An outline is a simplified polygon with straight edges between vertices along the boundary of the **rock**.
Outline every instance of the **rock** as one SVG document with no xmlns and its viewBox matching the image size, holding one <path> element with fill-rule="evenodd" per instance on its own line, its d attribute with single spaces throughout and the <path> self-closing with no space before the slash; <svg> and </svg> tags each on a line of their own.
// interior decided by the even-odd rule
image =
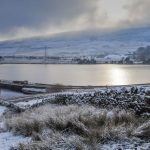
<svg viewBox="0 0 150 150">
<path fill-rule="evenodd" d="M 150 96 L 145 96 L 144 100 L 146 104 L 150 105 Z"/>
<path fill-rule="evenodd" d="M 145 123 L 136 129 L 132 134 L 134 136 L 142 138 L 150 138 L 150 121 L 146 122 L 148 123 Z"/>
<path fill-rule="evenodd" d="M 136 87 L 132 87 L 131 89 L 131 93 L 136 94 L 138 93 L 138 88 Z"/>
<path fill-rule="evenodd" d="M 144 92 L 146 92 L 146 95 L 150 96 L 150 89 L 148 89 Z"/>
</svg>

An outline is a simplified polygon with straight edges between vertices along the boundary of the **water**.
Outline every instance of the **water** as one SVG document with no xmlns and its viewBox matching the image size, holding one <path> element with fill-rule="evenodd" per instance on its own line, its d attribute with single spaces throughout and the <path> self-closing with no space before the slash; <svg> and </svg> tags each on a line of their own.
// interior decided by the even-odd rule
<svg viewBox="0 0 150 150">
<path fill-rule="evenodd" d="M 150 83 L 150 65 L 50 65 L 18 64 L 6 64 L 4 65 L 0 65 L 0 79 L 13 80 L 27 80 L 31 82 L 40 83 L 54 84 L 73 85 L 92 85 L 96 86 L 107 85 L 120 85 L 137 84 Z"/>
<path fill-rule="evenodd" d="M 14 97 L 19 97 L 25 95 L 22 93 L 13 91 L 5 89 L 0 89 L 0 100 L 2 97 L 2 99 Z"/>
</svg>

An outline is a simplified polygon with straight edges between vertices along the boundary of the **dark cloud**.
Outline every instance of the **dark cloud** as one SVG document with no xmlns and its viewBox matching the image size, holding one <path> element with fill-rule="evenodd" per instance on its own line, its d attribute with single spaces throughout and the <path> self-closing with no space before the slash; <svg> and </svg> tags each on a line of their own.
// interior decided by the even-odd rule
<svg viewBox="0 0 150 150">
<path fill-rule="evenodd" d="M 110 7 L 102 6 L 101 7 L 100 2 L 106 0 L 0 0 L 0 40 L 15 38 L 26 37 L 37 35 L 43 35 L 48 34 L 53 32 L 57 32 L 69 30 L 84 29 L 88 28 L 105 27 L 105 26 L 112 27 L 116 26 L 116 28 L 125 26 L 129 27 L 133 26 L 150 25 L 150 0 L 124 0 L 127 2 L 127 6 L 124 8 L 128 11 L 128 16 L 121 19 L 113 23 L 115 19 L 109 18 L 111 14 L 107 13 L 107 10 L 105 10 L 105 7 L 110 9 Z M 108 4 L 115 8 L 118 1 L 113 5 L 113 2 L 107 0 L 106 6 Z M 112 0 L 115 1 L 117 0 Z"/>
<path fill-rule="evenodd" d="M 98 0 L 0 0 L 0 33 L 4 33 L 13 29 L 20 28 L 20 27 L 31 28 L 35 28 L 37 29 L 46 26 L 59 26 L 67 22 L 73 21 L 76 20 L 83 15 L 90 13 L 92 13 L 95 11 L 95 7 Z"/>
</svg>

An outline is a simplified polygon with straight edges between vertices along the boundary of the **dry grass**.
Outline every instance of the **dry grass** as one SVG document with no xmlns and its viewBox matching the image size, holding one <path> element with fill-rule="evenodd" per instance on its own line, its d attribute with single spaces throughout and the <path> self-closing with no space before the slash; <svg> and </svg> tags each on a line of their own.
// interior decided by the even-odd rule
<svg viewBox="0 0 150 150">
<path fill-rule="evenodd" d="M 82 137 L 81 137 L 77 135 L 71 135 L 65 136 L 61 133 L 53 130 L 48 129 L 44 129 L 40 134 L 39 137 L 40 135 L 40 140 L 35 140 L 31 143 L 27 145 L 21 144 L 20 144 L 18 149 L 21 150 L 28 150 L 26 149 L 33 150 L 41 150 L 45 149 L 43 150 L 56 149 L 54 150 L 62 148 L 66 149 L 64 148 L 71 149 L 75 149 L 79 150 L 82 149 L 86 149 L 86 145 L 81 141 L 83 141 Z"/>
<path fill-rule="evenodd" d="M 95 145 L 99 143 L 103 143 L 108 140 L 122 138 L 130 135 L 135 126 L 136 121 L 136 117 L 130 112 L 115 110 L 110 111 L 96 108 L 92 106 L 84 105 L 86 106 L 80 106 L 74 105 L 64 106 L 48 105 L 46 106 L 42 106 L 38 108 L 19 114 L 13 117 L 6 120 L 6 127 L 10 130 L 17 134 L 20 134 L 26 136 L 32 136 L 33 142 L 27 145 L 20 145 L 20 149 L 30 149 L 28 150 L 37 149 L 37 150 L 44 149 L 52 149 L 53 146 L 56 149 L 60 146 L 74 147 L 76 149 L 87 149 L 86 146 L 94 148 Z"/>
</svg>

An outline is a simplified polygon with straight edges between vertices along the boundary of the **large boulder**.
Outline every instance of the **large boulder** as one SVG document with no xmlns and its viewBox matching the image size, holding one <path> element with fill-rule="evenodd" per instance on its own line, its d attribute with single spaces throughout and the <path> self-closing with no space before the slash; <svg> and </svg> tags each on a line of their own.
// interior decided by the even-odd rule
<svg viewBox="0 0 150 150">
<path fill-rule="evenodd" d="M 145 96 L 144 100 L 147 105 L 150 105 L 150 96 Z"/>
<path fill-rule="evenodd" d="M 146 89 L 145 91 L 146 95 L 150 96 L 150 89 Z"/>
</svg>

